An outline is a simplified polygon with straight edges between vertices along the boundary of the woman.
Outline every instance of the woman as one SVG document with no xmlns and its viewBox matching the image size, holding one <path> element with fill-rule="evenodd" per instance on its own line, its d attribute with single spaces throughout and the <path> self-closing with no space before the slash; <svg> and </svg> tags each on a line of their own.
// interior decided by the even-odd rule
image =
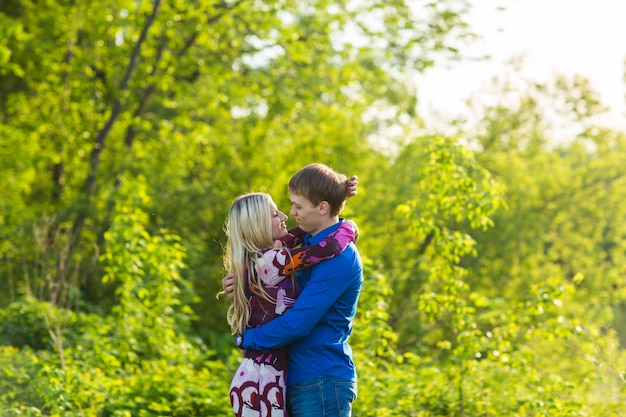
<svg viewBox="0 0 626 417">
<path fill-rule="evenodd" d="M 236 198 L 231 207 L 226 227 L 228 243 L 224 261 L 225 266 L 235 277 L 233 294 L 227 316 L 233 334 L 241 334 L 246 328 L 260 325 L 274 318 L 293 305 L 298 294 L 298 289 L 293 278 L 285 279 L 295 271 L 312 265 L 341 253 L 350 243 L 355 241 L 356 227 L 350 222 L 343 222 L 338 229 L 320 244 L 294 249 L 303 240 L 304 232 L 297 228 L 287 231 L 285 222 L 288 217 L 278 209 L 269 195 L 264 193 L 251 193 Z M 247 351 L 231 383 L 230 397 L 234 412 L 237 417 L 253 416 L 257 417 L 276 416 L 286 417 L 286 392 L 287 352 L 286 347 L 268 352 Z M 279 248 L 272 247 L 277 240 Z"/>
</svg>

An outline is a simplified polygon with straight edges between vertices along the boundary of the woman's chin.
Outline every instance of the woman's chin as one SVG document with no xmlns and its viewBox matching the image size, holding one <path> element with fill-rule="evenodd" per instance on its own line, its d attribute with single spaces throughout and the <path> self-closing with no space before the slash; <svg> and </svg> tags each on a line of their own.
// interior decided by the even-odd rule
<svg viewBox="0 0 626 417">
<path fill-rule="evenodd" d="M 276 240 L 281 239 L 286 236 L 288 235 L 288 231 L 284 229 L 281 229 L 277 234 L 273 236 L 273 240 Z"/>
</svg>

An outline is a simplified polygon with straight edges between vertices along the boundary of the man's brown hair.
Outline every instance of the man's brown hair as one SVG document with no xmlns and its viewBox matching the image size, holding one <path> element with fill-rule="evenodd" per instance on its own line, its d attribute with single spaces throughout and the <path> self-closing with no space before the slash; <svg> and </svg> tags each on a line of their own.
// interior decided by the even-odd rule
<svg viewBox="0 0 626 417">
<path fill-rule="evenodd" d="M 329 204 L 331 217 L 338 216 L 344 207 L 347 194 L 347 190 L 345 186 L 346 176 L 335 171 L 328 166 L 320 163 L 314 163 L 306 166 L 299 170 L 291 179 L 289 183 L 289 192 L 297 196 L 303 197 L 310 201 L 314 206 L 318 206 L 323 200 Z"/>
</svg>

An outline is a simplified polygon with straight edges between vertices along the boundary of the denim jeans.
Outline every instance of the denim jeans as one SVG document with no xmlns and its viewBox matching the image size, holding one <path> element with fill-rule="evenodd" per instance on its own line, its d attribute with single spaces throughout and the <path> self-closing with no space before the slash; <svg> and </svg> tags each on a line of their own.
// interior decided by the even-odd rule
<svg viewBox="0 0 626 417">
<path fill-rule="evenodd" d="M 355 382 L 334 377 L 322 375 L 287 387 L 287 399 L 290 412 L 290 417 L 351 417 L 352 403 L 356 398 L 357 394 L 357 387 Z"/>
</svg>

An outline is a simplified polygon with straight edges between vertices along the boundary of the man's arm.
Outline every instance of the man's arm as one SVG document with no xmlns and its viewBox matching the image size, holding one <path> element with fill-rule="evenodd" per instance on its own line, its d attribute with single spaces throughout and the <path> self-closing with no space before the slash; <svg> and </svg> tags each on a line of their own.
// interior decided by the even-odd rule
<svg viewBox="0 0 626 417">
<path fill-rule="evenodd" d="M 341 257 L 336 257 L 317 265 L 309 282 L 292 307 L 283 314 L 262 326 L 246 330 L 243 335 L 242 349 L 264 351 L 286 345 L 310 333 L 315 326 L 328 310 L 348 287 L 354 282 L 349 278 L 352 264 L 351 258 Z"/>
</svg>

